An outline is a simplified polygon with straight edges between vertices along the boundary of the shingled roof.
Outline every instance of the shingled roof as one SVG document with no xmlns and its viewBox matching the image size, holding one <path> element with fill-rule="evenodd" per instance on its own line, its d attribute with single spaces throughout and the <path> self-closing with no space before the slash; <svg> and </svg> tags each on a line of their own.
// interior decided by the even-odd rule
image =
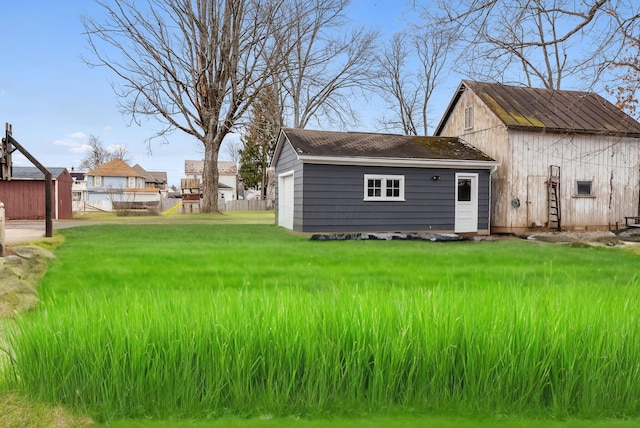
<svg viewBox="0 0 640 428">
<path fill-rule="evenodd" d="M 12 179 L 23 180 L 45 180 L 44 173 L 36 167 L 25 167 L 16 166 L 12 167 L 11 176 Z M 52 175 L 52 179 L 55 180 L 64 172 L 66 168 L 62 167 L 47 167 L 47 169 Z"/>
<path fill-rule="evenodd" d="M 432 137 L 356 132 L 325 131 L 283 128 L 282 132 L 286 137 L 299 157 L 345 158 L 413 160 L 444 160 L 467 161 L 483 161 L 494 162 L 494 160 L 476 148 L 456 137 Z"/>
<path fill-rule="evenodd" d="M 90 171 L 85 175 L 90 176 L 99 176 L 122 177 L 144 177 L 144 175 L 137 171 L 121 159 L 117 158 L 100 166 Z"/>
<path fill-rule="evenodd" d="M 509 128 L 551 132 L 565 132 L 640 137 L 640 124 L 610 102 L 596 93 L 564 90 L 555 90 L 510 86 L 494 83 L 484 83 L 464 80 L 461 84 L 457 93 L 448 108 L 435 133 L 439 134 L 452 110 L 463 91 L 467 88 L 474 92 L 500 120 Z"/>
</svg>

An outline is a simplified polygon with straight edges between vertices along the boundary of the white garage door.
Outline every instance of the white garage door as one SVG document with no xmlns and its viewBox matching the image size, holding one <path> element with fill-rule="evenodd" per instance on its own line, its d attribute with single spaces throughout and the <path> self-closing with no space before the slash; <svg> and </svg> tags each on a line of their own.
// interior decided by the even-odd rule
<svg viewBox="0 0 640 428">
<path fill-rule="evenodd" d="M 278 175 L 278 226 L 293 230 L 294 206 L 294 174 L 292 171 Z"/>
</svg>

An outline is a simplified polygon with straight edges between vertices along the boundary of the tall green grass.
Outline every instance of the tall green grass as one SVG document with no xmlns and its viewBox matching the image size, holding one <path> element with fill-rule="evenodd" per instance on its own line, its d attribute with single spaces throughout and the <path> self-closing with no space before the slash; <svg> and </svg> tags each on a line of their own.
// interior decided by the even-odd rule
<svg viewBox="0 0 640 428">
<path fill-rule="evenodd" d="M 145 227 L 112 227 L 70 231 L 43 285 L 45 298 L 39 310 L 22 318 L 10 340 L 14 355 L 7 382 L 39 400 L 63 403 L 103 421 L 115 418 L 217 417 L 222 416 L 424 413 L 470 415 L 512 414 L 539 417 L 628 417 L 640 415 L 640 314 L 637 277 L 628 267 L 637 266 L 638 257 L 621 251 L 589 248 L 573 248 L 517 242 L 448 244 L 377 242 L 316 243 L 267 227 L 192 227 L 185 236 L 168 241 L 181 228 Z M 118 242 L 96 250 L 80 271 L 74 270 L 72 260 L 107 236 Z M 139 268 L 147 274 L 136 273 L 135 264 L 151 263 L 155 269 Z M 196 231 L 201 244 L 196 247 L 190 235 Z"/>
</svg>

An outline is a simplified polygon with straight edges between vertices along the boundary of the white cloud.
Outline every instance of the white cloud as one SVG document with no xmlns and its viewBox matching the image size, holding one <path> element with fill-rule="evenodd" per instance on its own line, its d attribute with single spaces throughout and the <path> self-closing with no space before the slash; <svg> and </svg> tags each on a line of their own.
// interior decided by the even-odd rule
<svg viewBox="0 0 640 428">
<path fill-rule="evenodd" d="M 73 147 L 70 150 L 71 153 L 81 153 L 83 154 L 89 151 L 91 146 L 84 144 Z"/>
<path fill-rule="evenodd" d="M 63 140 L 55 140 L 53 143 L 54 145 L 62 147 L 67 148 L 69 153 L 80 153 L 82 154 L 87 152 L 89 148 L 88 144 L 83 144 L 67 139 Z"/>
<path fill-rule="evenodd" d="M 69 137 L 76 139 L 86 139 L 88 136 L 84 133 L 80 131 L 76 132 L 75 132 L 69 135 Z"/>
<path fill-rule="evenodd" d="M 114 129 L 114 127 L 112 125 L 108 125 L 104 127 L 105 132 L 106 131 L 110 131 Z"/>
<path fill-rule="evenodd" d="M 54 145 L 66 147 L 75 147 L 79 145 L 77 142 L 68 140 L 55 140 L 53 143 Z"/>
</svg>

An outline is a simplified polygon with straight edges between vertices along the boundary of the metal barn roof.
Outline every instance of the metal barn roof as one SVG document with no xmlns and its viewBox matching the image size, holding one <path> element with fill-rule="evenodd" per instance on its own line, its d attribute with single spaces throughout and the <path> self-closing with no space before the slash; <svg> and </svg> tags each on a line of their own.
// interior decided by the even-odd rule
<svg viewBox="0 0 640 428">
<path fill-rule="evenodd" d="M 509 128 L 554 132 L 568 132 L 640 137 L 640 124 L 613 104 L 599 95 L 591 92 L 543 89 L 513 86 L 494 83 L 484 83 L 464 80 L 461 84 L 458 92 L 454 98 L 437 129 L 436 134 L 440 131 L 462 92 L 467 88 L 474 92 L 501 121 Z"/>
</svg>

